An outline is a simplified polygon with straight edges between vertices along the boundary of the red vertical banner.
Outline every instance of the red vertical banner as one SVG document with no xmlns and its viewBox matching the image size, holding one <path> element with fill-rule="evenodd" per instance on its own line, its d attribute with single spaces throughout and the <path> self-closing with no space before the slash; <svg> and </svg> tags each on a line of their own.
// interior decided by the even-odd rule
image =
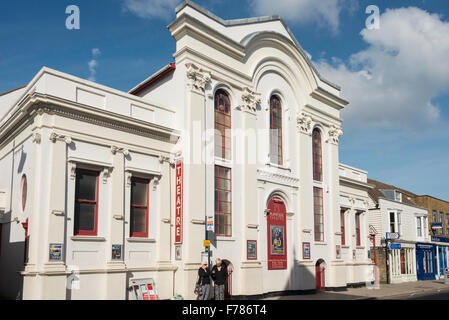
<svg viewBox="0 0 449 320">
<path fill-rule="evenodd" d="M 286 218 L 286 207 L 283 201 L 279 197 L 275 197 L 270 200 L 268 207 L 267 223 L 268 261 L 268 270 L 285 269 L 287 268 L 287 241 Z"/>
<path fill-rule="evenodd" d="M 183 238 L 183 161 L 179 159 L 176 163 L 176 175 L 175 188 L 176 186 L 175 193 L 175 244 L 182 244 Z"/>
</svg>

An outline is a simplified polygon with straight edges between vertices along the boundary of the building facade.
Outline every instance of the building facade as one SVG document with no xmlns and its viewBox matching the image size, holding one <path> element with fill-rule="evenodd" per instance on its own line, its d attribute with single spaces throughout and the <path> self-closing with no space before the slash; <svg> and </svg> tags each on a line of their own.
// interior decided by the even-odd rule
<svg viewBox="0 0 449 320">
<path fill-rule="evenodd" d="M 432 254 L 434 257 L 435 268 L 434 272 L 437 279 L 444 278 L 444 269 L 449 267 L 449 202 L 426 195 L 422 196 L 416 196 L 415 199 L 416 203 L 428 210 L 429 222 L 429 228 L 428 230 L 431 237 L 431 241 L 433 246 L 432 250 L 433 250 Z"/>
<path fill-rule="evenodd" d="M 396 283 L 414 281 L 418 281 L 418 275 L 424 277 L 429 277 L 433 274 L 432 263 L 432 256 L 427 255 L 430 243 L 430 238 L 427 230 L 428 220 L 427 209 L 417 206 L 414 200 L 414 195 L 407 191 L 372 179 L 368 179 L 369 183 L 376 186 L 369 191 L 371 200 L 368 223 L 377 231 L 379 235 L 375 241 L 376 255 L 381 257 L 378 264 L 379 270 L 379 277 L 381 282 Z M 425 259 L 423 268 L 423 254 Z M 394 234 L 398 234 L 395 238 Z"/>
<path fill-rule="evenodd" d="M 334 289 L 339 290 L 372 280 L 373 264 L 369 258 L 368 193 L 367 172 L 338 163 L 338 142 L 342 134 L 340 112 L 348 103 L 340 97 L 340 88 L 322 78 L 282 19 L 274 17 L 225 21 L 187 0 L 176 9 L 176 19 L 168 27 L 177 44 L 173 62 L 126 93 L 46 68 L 42 69 L 27 86 L 0 97 L 3 113 L 0 123 L 0 169 L 3 178 L 0 187 L 2 233 L 0 267 L 2 295 L 27 299 L 131 299 L 128 287 L 130 279 L 154 278 L 160 299 L 167 299 L 178 293 L 191 300 L 206 238 L 211 241 L 211 259 L 222 258 L 229 269 L 228 294 L 253 297 L 271 293 Z"/>
</svg>

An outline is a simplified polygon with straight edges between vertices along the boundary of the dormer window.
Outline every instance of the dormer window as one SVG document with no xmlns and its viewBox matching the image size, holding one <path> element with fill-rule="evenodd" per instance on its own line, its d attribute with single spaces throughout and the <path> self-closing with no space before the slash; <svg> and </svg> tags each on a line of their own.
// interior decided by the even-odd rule
<svg viewBox="0 0 449 320">
<path fill-rule="evenodd" d="M 395 191 L 395 201 L 402 202 L 402 193 L 400 191 L 396 190 Z"/>
</svg>

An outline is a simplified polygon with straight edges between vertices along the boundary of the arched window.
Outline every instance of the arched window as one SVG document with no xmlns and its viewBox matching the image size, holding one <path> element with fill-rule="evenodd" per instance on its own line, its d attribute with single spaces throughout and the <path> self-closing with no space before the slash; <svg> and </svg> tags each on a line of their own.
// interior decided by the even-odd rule
<svg viewBox="0 0 449 320">
<path fill-rule="evenodd" d="M 215 97 L 215 156 L 221 158 L 231 160 L 231 113 L 230 100 L 228 94 L 223 90 L 217 90 Z"/>
<path fill-rule="evenodd" d="M 312 135 L 313 142 L 313 179 L 316 181 L 322 181 L 323 176 L 322 173 L 322 141 L 321 132 L 319 129 L 315 128 Z"/>
<path fill-rule="evenodd" d="M 279 165 L 283 165 L 282 140 L 282 108 L 280 99 L 276 96 L 272 96 L 270 99 L 270 153 L 271 163 Z"/>
</svg>

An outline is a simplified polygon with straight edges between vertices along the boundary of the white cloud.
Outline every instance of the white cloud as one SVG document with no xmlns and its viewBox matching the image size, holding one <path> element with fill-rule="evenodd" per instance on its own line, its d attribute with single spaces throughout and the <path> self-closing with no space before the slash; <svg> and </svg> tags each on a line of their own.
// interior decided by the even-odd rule
<svg viewBox="0 0 449 320">
<path fill-rule="evenodd" d="M 324 77 L 342 86 L 342 96 L 350 101 L 350 105 L 341 113 L 347 125 L 356 125 L 372 127 L 419 129 L 435 124 L 440 120 L 440 109 L 431 102 L 444 92 L 449 91 L 449 23 L 442 21 L 439 16 L 414 7 L 387 10 L 381 17 L 379 30 L 362 30 L 361 34 L 368 47 L 364 50 L 352 55 L 346 63 L 335 58 L 331 61 L 320 60 L 315 64 Z"/>
<path fill-rule="evenodd" d="M 93 59 L 88 62 L 88 64 L 90 75 L 88 79 L 88 80 L 92 81 L 96 81 L 96 76 L 98 64 L 98 62 L 96 58 L 100 56 L 101 54 L 101 53 L 100 49 L 96 48 L 93 48 L 92 51 L 92 55 Z"/>
<path fill-rule="evenodd" d="M 101 55 L 101 53 L 100 49 L 96 48 L 93 48 L 92 51 L 92 56 L 95 57 L 99 57 L 97 56 Z"/>
<path fill-rule="evenodd" d="M 272 15 L 277 14 L 292 23 L 302 24 L 311 23 L 315 23 L 324 27 L 329 27 L 333 33 L 337 33 L 340 25 L 340 15 L 343 10 L 347 10 L 352 14 L 357 6 L 358 6 L 357 1 L 351 0 L 275 0 L 250 0 L 250 5 L 252 12 L 256 15 Z"/>
<path fill-rule="evenodd" d="M 129 11 L 134 14 L 141 18 L 159 18 L 166 19 L 170 18 L 174 11 L 175 7 L 182 1 L 179 0 L 124 0 L 123 7 L 125 10 Z"/>
</svg>

